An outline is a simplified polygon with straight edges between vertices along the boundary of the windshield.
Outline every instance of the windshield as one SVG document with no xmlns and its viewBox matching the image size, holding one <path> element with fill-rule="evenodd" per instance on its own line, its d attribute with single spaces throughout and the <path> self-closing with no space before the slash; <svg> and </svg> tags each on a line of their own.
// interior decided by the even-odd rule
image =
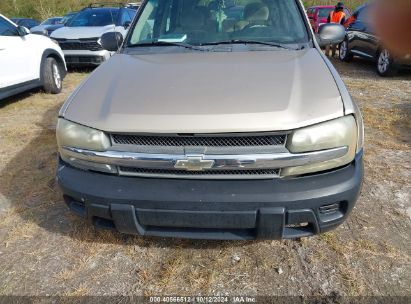
<svg viewBox="0 0 411 304">
<path fill-rule="evenodd" d="M 65 15 L 60 22 L 61 24 L 65 24 L 64 25 L 69 23 L 72 18 L 77 14 L 75 13 L 70 13 L 66 15 Z"/>
<path fill-rule="evenodd" d="M 58 17 L 60 18 L 50 18 L 46 20 L 45 20 L 40 24 L 43 25 L 51 25 L 58 24 L 61 20 L 63 18 Z"/>
<path fill-rule="evenodd" d="M 335 8 L 320 8 L 318 12 L 318 17 L 321 18 L 328 18 L 329 14 L 330 16 L 331 11 L 335 10 L 333 9 Z M 345 12 L 346 16 L 350 16 L 350 13 L 348 9 L 344 9 L 344 14 Z"/>
<path fill-rule="evenodd" d="M 164 43 L 183 43 L 193 45 L 200 45 L 215 44 L 231 41 L 267 42 L 271 43 L 292 44 L 308 42 L 308 35 L 296 1 L 292 0 L 219 0 L 215 1 L 209 0 L 149 0 L 144 7 L 142 12 L 129 37 L 128 46 L 134 46 L 151 44 L 164 45 Z"/>
<path fill-rule="evenodd" d="M 84 10 L 75 15 L 67 25 L 70 27 L 93 26 L 104 26 L 114 24 L 116 24 L 117 19 L 119 11 L 119 9 L 113 9 L 90 9 Z"/>
<path fill-rule="evenodd" d="M 330 16 L 331 11 L 333 11 L 333 8 L 322 8 L 320 9 L 319 9 L 318 13 L 318 17 L 321 18 L 328 18 L 329 14 Z"/>
<path fill-rule="evenodd" d="M 41 23 L 41 25 L 53 25 L 58 24 L 61 20 L 63 18 L 50 18 L 46 20 Z"/>
</svg>

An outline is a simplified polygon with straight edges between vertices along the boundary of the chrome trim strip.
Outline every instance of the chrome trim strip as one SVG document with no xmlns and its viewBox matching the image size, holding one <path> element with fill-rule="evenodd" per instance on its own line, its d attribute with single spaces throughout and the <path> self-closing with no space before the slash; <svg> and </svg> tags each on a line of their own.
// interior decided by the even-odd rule
<svg viewBox="0 0 411 304">
<path fill-rule="evenodd" d="M 357 55 L 368 58 L 374 58 L 373 56 L 361 51 L 355 50 L 351 50 L 350 52 L 355 54 L 356 55 Z"/>
<path fill-rule="evenodd" d="M 232 169 L 255 169 L 272 168 L 279 169 L 289 167 L 301 166 L 321 162 L 327 161 L 342 157 L 347 154 L 349 148 L 345 146 L 332 149 L 306 153 L 300 153 L 296 154 L 288 153 L 264 154 L 236 155 L 209 155 L 193 154 L 187 155 L 165 154 L 156 154 L 110 151 L 101 152 L 69 147 L 62 147 L 61 152 L 67 157 L 71 157 L 97 163 L 127 167 L 143 168 L 162 169 L 175 169 L 176 162 L 187 160 L 191 158 L 199 158 L 204 161 L 214 161 L 212 168 L 205 170 Z"/>
</svg>

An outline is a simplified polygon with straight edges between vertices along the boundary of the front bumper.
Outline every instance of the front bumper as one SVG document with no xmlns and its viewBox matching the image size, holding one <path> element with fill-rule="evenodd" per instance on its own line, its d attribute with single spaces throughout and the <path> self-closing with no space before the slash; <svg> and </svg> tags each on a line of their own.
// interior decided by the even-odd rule
<svg viewBox="0 0 411 304">
<path fill-rule="evenodd" d="M 356 157 L 355 161 L 344 168 L 325 173 L 298 178 L 257 180 L 202 180 L 180 179 L 160 179 L 116 176 L 79 170 L 68 165 L 60 160 L 57 175 L 58 182 L 64 194 L 65 201 L 73 212 L 87 219 L 97 226 L 115 229 L 123 233 L 152 236 L 162 236 L 201 239 L 276 239 L 305 237 L 328 231 L 343 223 L 353 208 L 360 192 L 363 178 L 363 161 L 361 152 Z"/>
<path fill-rule="evenodd" d="M 111 57 L 111 53 L 105 50 L 100 51 L 78 50 L 63 50 L 67 64 L 67 65 L 72 66 L 89 66 L 93 65 L 95 66 L 99 65 L 107 60 Z"/>
</svg>

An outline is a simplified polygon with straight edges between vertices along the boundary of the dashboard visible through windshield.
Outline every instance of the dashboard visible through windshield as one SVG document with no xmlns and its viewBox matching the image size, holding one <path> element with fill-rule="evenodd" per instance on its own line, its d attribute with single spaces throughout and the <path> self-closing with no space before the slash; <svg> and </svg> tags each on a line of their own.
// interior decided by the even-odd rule
<svg viewBox="0 0 411 304">
<path fill-rule="evenodd" d="M 139 19 L 132 29 L 126 46 L 153 45 L 179 44 L 200 46 L 231 42 L 249 42 L 287 44 L 308 43 L 308 33 L 299 9 L 295 0 L 172 0 L 148 0 L 142 10 Z"/>
</svg>

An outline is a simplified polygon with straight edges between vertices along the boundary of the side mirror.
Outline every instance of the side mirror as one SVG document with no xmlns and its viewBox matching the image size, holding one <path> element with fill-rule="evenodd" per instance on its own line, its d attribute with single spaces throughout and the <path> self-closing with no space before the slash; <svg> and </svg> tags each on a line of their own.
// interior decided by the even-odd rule
<svg viewBox="0 0 411 304">
<path fill-rule="evenodd" d="M 317 41 L 321 48 L 331 44 L 338 44 L 342 42 L 345 38 L 346 31 L 345 30 L 344 26 L 340 25 L 341 24 L 327 23 L 329 24 L 324 24 L 319 27 L 317 38 Z"/>
<path fill-rule="evenodd" d="M 123 26 L 126 30 L 127 29 L 130 27 L 131 23 L 130 21 L 125 21 L 127 22 L 124 22 Z"/>
<path fill-rule="evenodd" d="M 18 35 L 22 37 L 27 35 L 31 32 L 28 29 L 23 26 L 19 26 L 18 25 L 17 30 Z"/>
<path fill-rule="evenodd" d="M 123 35 L 119 32 L 107 32 L 101 36 L 100 43 L 103 48 L 104 49 L 108 51 L 115 52 L 119 49 L 123 42 Z"/>
</svg>

